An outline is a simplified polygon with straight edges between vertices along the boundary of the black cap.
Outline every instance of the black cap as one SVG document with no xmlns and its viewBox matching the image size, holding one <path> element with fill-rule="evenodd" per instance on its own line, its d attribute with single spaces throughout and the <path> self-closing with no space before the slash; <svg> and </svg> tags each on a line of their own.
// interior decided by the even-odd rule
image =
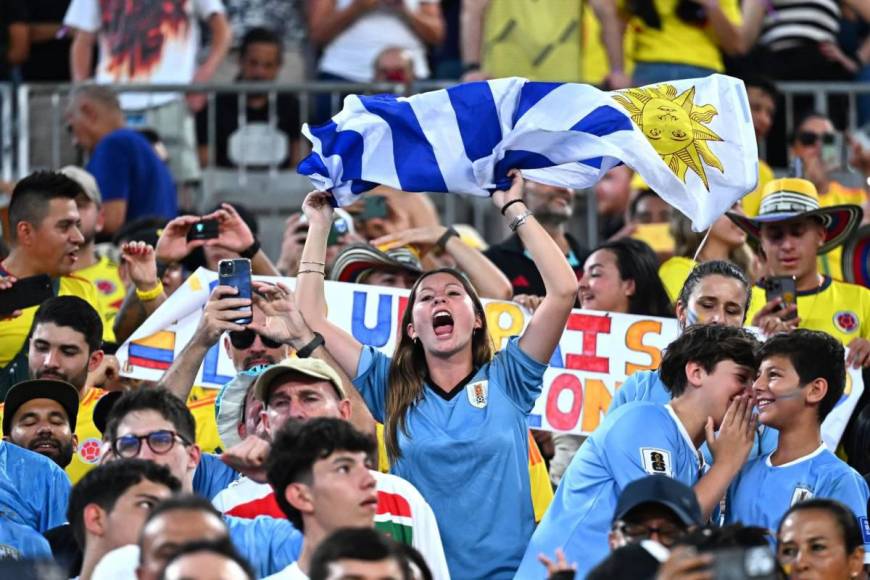
<svg viewBox="0 0 870 580">
<path fill-rule="evenodd" d="M 111 391 L 102 395 L 95 405 L 92 416 L 94 424 L 101 434 L 105 434 L 109 414 L 116 401 L 122 396 L 123 392 L 119 391 Z"/>
<path fill-rule="evenodd" d="M 651 580 L 656 577 L 661 562 L 651 551 L 653 542 L 646 541 L 639 543 L 628 544 L 613 551 L 586 575 L 586 580 L 609 580 L 623 578 L 629 578 L 637 580 Z M 660 549 L 667 553 L 667 549 L 662 547 Z"/>
<path fill-rule="evenodd" d="M 68 416 L 71 431 L 75 432 L 79 403 L 79 394 L 73 385 L 64 381 L 44 379 L 36 379 L 17 383 L 8 392 L 5 400 L 2 427 L 4 436 L 8 436 L 11 430 L 13 418 L 20 407 L 31 400 L 42 398 L 53 400 L 63 407 Z"/>
<path fill-rule="evenodd" d="M 618 499 L 613 519 L 615 521 L 623 519 L 628 512 L 643 504 L 658 504 L 669 508 L 686 526 L 703 525 L 703 518 L 701 509 L 695 494 L 691 488 L 676 480 L 664 475 L 652 475 L 632 482 L 624 488 Z"/>
</svg>

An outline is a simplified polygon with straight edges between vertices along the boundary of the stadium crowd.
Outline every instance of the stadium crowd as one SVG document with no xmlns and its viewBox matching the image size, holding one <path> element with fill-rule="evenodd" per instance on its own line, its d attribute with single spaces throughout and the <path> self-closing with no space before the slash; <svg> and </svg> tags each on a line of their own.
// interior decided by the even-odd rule
<svg viewBox="0 0 870 580">
<path fill-rule="evenodd" d="M 0 83 L 73 82 L 62 120 L 82 164 L 42 168 L 7 184 L 0 253 L 0 577 L 108 579 L 389 579 L 610 578 L 713 579 L 722 577 L 866 579 L 870 573 L 870 395 L 870 253 L 870 137 L 843 131 L 846 115 L 832 98 L 831 117 L 796 99 L 789 125 L 776 81 L 842 81 L 870 79 L 870 5 L 865 1 L 660 0 L 569 2 L 562 0 L 142 0 L 0 0 Z M 509 187 L 492 192 L 490 212 L 503 221 L 504 238 L 488 239 L 470 225 L 444 223 L 431 196 L 379 186 L 349 206 L 334 208 L 328 193 L 313 190 L 286 223 L 279 252 L 271 256 L 260 245 L 258 216 L 241 204 L 220 203 L 205 210 L 185 205 L 184 189 L 197 186 L 206 165 L 292 168 L 309 151 L 300 130 L 300 101 L 292 94 L 219 95 L 118 92 L 105 85 L 258 82 L 412 83 L 421 78 L 470 81 L 516 76 L 545 81 L 584 82 L 615 90 L 725 72 L 744 78 L 756 139 L 768 145 L 756 188 L 700 234 L 626 165 L 612 168 L 588 193 L 534 182 L 514 171 Z M 538 430 L 531 416 L 575 311 L 671 320 L 677 337 L 607 396 L 592 429 Z M 153 380 L 134 377 L 125 342 L 168 328 L 173 294 L 197 283 L 199 267 L 216 272 L 226 260 L 247 260 L 254 276 L 249 294 L 224 283 L 210 288 L 192 334 L 148 368 Z M 405 296 L 389 354 L 328 317 L 328 289 L 341 283 L 396 289 Z M 501 344 L 491 338 L 501 323 L 484 309 L 491 300 L 513 303 L 529 320 Z M 595 200 L 599 236 L 594 248 L 577 237 L 583 196 Z M 215 390 L 200 370 L 222 350 L 235 371 Z M 326 121 L 335 110 L 330 97 L 305 102 L 313 119 Z M 826 419 L 848 399 L 850 407 L 832 441 Z M 595 334 L 584 332 L 582 352 L 595 356 Z M 856 103 L 859 123 L 870 121 L 870 101 Z M 31 292 L 45 296 L 25 307 L 8 306 Z M 29 138 L 44 145 L 50 118 Z M 33 98 L 32 118 L 47 104 Z"/>
</svg>

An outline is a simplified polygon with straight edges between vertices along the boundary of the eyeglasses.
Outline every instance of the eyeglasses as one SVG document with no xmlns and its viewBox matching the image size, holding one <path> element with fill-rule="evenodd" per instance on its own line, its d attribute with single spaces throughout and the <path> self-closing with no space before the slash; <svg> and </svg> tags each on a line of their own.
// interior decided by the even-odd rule
<svg viewBox="0 0 870 580">
<path fill-rule="evenodd" d="M 659 543 L 667 547 L 673 546 L 679 538 L 685 534 L 685 530 L 673 525 L 669 526 L 665 526 L 653 527 L 640 524 L 631 524 L 622 522 L 617 525 L 617 529 L 625 536 L 633 541 L 640 541 L 650 539 L 653 533 L 657 534 Z"/>
<path fill-rule="evenodd" d="M 184 446 L 192 444 L 186 438 L 171 430 L 157 430 L 142 436 L 128 435 L 116 438 L 112 443 L 112 448 L 115 455 L 121 458 L 134 458 L 138 456 L 142 446 L 142 442 L 146 441 L 148 446 L 153 453 L 160 455 L 168 453 L 175 445 L 176 439 L 181 441 Z"/>
<path fill-rule="evenodd" d="M 242 331 L 233 331 L 229 332 L 230 341 L 233 347 L 239 350 L 250 348 L 253 343 L 255 338 L 259 334 L 249 328 Z M 259 335 L 262 343 L 266 348 L 276 349 L 282 346 L 282 342 L 277 342 L 262 335 Z"/>
<path fill-rule="evenodd" d="M 835 144 L 836 134 L 832 133 L 828 133 L 820 134 L 809 131 L 802 131 L 796 134 L 797 141 L 802 145 L 807 147 L 816 145 L 819 140 L 825 145 Z"/>
</svg>

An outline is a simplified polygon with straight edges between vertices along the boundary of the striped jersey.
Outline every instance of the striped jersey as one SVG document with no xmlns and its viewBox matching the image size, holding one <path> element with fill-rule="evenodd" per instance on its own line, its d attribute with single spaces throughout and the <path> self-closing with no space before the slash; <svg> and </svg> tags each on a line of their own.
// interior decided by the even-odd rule
<svg viewBox="0 0 870 580">
<path fill-rule="evenodd" d="M 827 42 L 836 43 L 840 27 L 841 11 L 839 3 L 835 0 L 772 0 L 764 20 L 758 43 L 775 51 L 809 44 Z"/>
</svg>

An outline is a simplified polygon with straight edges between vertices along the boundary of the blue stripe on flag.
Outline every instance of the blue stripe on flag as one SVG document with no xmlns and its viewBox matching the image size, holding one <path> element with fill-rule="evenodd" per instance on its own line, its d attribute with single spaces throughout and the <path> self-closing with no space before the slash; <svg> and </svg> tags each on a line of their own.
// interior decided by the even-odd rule
<svg viewBox="0 0 870 580">
<path fill-rule="evenodd" d="M 500 161 L 496 163 L 494 171 L 494 181 L 497 189 L 504 190 L 510 187 L 511 181 L 507 176 L 508 172 L 512 169 L 538 169 L 555 166 L 554 162 L 545 156 L 538 153 L 521 150 L 508 150 Z"/>
<path fill-rule="evenodd" d="M 456 116 L 466 155 L 472 162 L 492 154 L 493 150 L 502 138 L 502 133 L 497 109 L 491 89 L 487 82 L 474 82 L 456 86 L 446 90 Z"/>
<path fill-rule="evenodd" d="M 322 156 L 327 157 L 338 154 L 342 161 L 342 180 L 360 179 L 362 175 L 362 155 L 365 147 L 363 136 L 355 131 L 349 130 L 339 131 L 337 124 L 333 121 L 324 124 L 310 129 L 312 135 L 321 141 Z"/>
<path fill-rule="evenodd" d="M 585 116 L 570 129 L 574 131 L 587 133 L 601 137 L 623 130 L 633 131 L 633 125 L 627 115 L 608 105 L 604 105 L 595 109 Z"/>
<path fill-rule="evenodd" d="M 432 147 L 426 138 L 409 102 L 399 101 L 393 95 L 378 95 L 376 96 L 360 96 L 359 98 L 363 105 L 369 112 L 382 118 L 390 127 L 393 144 L 393 153 L 396 170 L 401 187 L 406 191 L 416 191 L 447 192 L 447 188 Z"/>
<path fill-rule="evenodd" d="M 514 127 L 521 117 L 530 109 L 551 92 L 564 83 L 532 82 L 527 82 L 522 87 L 518 104 L 512 119 L 512 127 Z"/>
<path fill-rule="evenodd" d="M 595 157 L 595 158 L 584 160 L 579 161 L 579 163 L 590 166 L 596 169 L 600 170 L 603 162 L 603 157 Z"/>
</svg>

